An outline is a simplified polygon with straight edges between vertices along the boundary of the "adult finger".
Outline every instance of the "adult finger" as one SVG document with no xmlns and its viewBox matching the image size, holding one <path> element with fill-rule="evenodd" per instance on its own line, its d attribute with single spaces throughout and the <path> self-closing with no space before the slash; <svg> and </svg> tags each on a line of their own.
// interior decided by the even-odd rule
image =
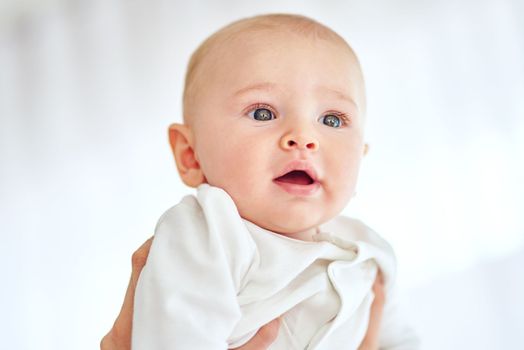
<svg viewBox="0 0 524 350">
<path fill-rule="evenodd" d="M 131 337 L 132 323 L 134 299 L 134 295 L 138 278 L 147 260 L 153 237 L 144 242 L 138 250 L 133 253 L 132 258 L 132 272 L 131 276 L 120 312 L 111 330 L 103 338 L 100 346 L 102 350 L 131 350 Z"/>
<path fill-rule="evenodd" d="M 376 278 L 372 287 L 373 292 L 375 297 L 371 306 L 370 312 L 370 316 L 368 325 L 368 329 L 362 343 L 358 349 L 361 350 L 378 349 L 379 339 L 379 332 L 382 319 L 383 312 L 385 301 L 385 295 L 384 280 L 382 272 L 379 270 L 377 274 Z"/>
<path fill-rule="evenodd" d="M 377 311 L 382 311 L 384 305 L 385 299 L 385 295 L 384 278 L 382 273 L 379 269 L 377 275 L 377 276 L 373 285 L 373 290 L 375 297 L 372 307 L 373 310 L 373 306 Z"/>
<path fill-rule="evenodd" d="M 266 350 L 274 341 L 277 337 L 280 325 L 280 319 L 278 318 L 260 328 L 252 339 L 242 346 L 231 350 Z"/>
<path fill-rule="evenodd" d="M 146 263 L 153 240 L 153 237 L 151 237 L 141 245 L 138 250 L 133 253 L 132 258 L 132 270 L 131 281 L 133 285 L 133 296 L 134 292 L 138 278 L 142 270 Z"/>
</svg>

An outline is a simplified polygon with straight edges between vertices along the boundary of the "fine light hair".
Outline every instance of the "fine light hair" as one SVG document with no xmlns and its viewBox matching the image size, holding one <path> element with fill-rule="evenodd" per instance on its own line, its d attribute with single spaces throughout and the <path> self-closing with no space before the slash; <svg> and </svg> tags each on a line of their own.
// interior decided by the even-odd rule
<svg viewBox="0 0 524 350">
<path fill-rule="evenodd" d="M 354 52 L 347 42 L 338 34 L 328 27 L 310 18 L 301 15 L 287 14 L 267 14 L 246 18 L 233 22 L 214 33 L 205 40 L 202 43 L 194 52 L 189 61 L 186 73 L 183 96 L 183 117 L 186 124 L 190 122 L 191 116 L 193 112 L 192 108 L 197 92 L 196 86 L 198 85 L 199 76 L 198 76 L 204 61 L 213 51 L 233 40 L 240 35 L 251 34 L 262 34 L 266 31 L 289 31 L 303 36 L 308 38 L 325 40 L 333 42 L 347 48 L 353 57 L 358 68 L 359 73 L 361 74 L 360 64 Z M 361 80 L 363 85 L 363 77 L 361 76 Z"/>
</svg>

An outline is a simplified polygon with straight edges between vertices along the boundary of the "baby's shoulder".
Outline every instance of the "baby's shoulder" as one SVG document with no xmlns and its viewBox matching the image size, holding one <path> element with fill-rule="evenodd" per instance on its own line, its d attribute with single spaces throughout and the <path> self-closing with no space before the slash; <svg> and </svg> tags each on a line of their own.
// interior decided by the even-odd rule
<svg viewBox="0 0 524 350">
<path fill-rule="evenodd" d="M 180 202 L 166 210 L 160 217 L 158 221 L 157 226 L 165 224 L 174 223 L 178 226 L 182 223 L 187 223 L 204 222 L 215 218 L 234 217 L 238 216 L 237 210 L 228 194 L 224 190 L 204 184 L 198 187 L 196 195 L 187 195 L 182 198 Z"/>
<path fill-rule="evenodd" d="M 202 211 L 195 196 L 191 195 L 187 195 L 180 200 L 180 202 L 166 210 L 160 217 L 157 222 L 155 229 L 156 233 L 162 228 L 168 227 L 182 229 L 189 226 L 192 227 L 199 226 L 203 221 Z"/>
<path fill-rule="evenodd" d="M 223 251 L 234 260 L 236 256 L 252 256 L 254 249 L 254 243 L 232 199 L 224 190 L 205 184 L 198 187 L 196 195 L 187 195 L 176 205 L 170 208 L 160 217 L 155 230 L 155 236 L 162 234 L 180 237 L 191 240 L 200 240 L 205 248 L 214 243 L 215 247 Z"/>
</svg>

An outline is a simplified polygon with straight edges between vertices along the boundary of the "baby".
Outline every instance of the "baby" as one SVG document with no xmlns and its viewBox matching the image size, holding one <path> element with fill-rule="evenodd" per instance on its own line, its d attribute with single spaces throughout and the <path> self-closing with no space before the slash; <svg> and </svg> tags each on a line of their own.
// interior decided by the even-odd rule
<svg viewBox="0 0 524 350">
<path fill-rule="evenodd" d="M 235 22 L 213 34 L 193 54 L 187 71 L 183 101 L 184 124 L 173 124 L 168 131 L 179 174 L 185 184 L 197 188 L 197 196 L 188 196 L 160 217 L 147 263 L 140 276 L 136 290 L 132 338 L 132 349 L 227 349 L 245 344 L 261 327 L 277 317 L 281 319 L 279 334 L 270 349 L 357 349 L 365 334 L 373 297 L 372 286 L 380 268 L 385 280 L 386 303 L 380 337 L 380 348 L 409 349 L 418 348 L 416 339 L 400 317 L 392 296 L 395 262 L 390 246 L 361 222 L 338 215 L 354 194 L 361 160 L 366 151 L 363 135 L 366 109 L 363 77 L 358 60 L 344 39 L 330 29 L 308 18 L 291 15 L 263 15 Z"/>
</svg>

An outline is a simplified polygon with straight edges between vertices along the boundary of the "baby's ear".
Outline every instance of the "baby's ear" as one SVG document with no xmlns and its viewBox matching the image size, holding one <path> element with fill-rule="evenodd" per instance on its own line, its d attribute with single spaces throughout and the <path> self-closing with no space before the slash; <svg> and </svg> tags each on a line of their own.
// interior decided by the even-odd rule
<svg viewBox="0 0 524 350">
<path fill-rule="evenodd" d="M 179 124 L 173 124 L 169 126 L 169 140 L 176 163 L 179 174 L 182 180 L 187 186 L 196 187 L 206 181 L 202 171 L 194 150 L 193 135 L 192 131 L 187 125 Z"/>
</svg>

